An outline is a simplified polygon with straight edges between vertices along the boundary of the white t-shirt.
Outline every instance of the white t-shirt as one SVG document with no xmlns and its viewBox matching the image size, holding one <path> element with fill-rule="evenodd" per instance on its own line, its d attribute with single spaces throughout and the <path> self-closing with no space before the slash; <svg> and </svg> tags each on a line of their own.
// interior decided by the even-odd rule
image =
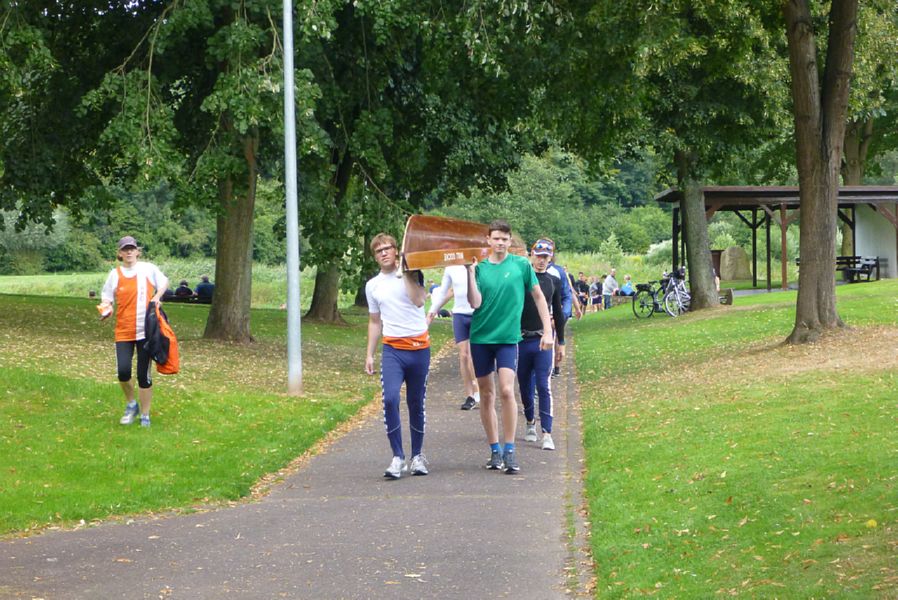
<svg viewBox="0 0 898 600">
<path fill-rule="evenodd" d="M 434 290 L 431 299 L 431 307 L 439 306 L 443 301 L 451 286 L 454 296 L 454 306 L 452 312 L 458 314 L 471 315 L 473 310 L 468 301 L 467 293 L 468 285 L 468 277 L 467 268 L 462 265 L 453 265 L 445 268 L 444 273 L 440 287 Z M 432 307 L 430 312 L 434 312 Z"/>
<path fill-rule="evenodd" d="M 164 282 L 167 286 L 168 280 L 154 263 L 138 261 L 133 268 L 128 268 L 121 266 L 122 273 L 127 278 L 131 278 L 139 274 L 143 275 L 153 286 L 157 291 Z M 101 301 L 105 302 L 114 303 L 116 289 L 118 285 L 118 268 L 114 268 L 109 273 L 101 292 Z"/>
<path fill-rule="evenodd" d="M 613 276 L 609 274 L 605 279 L 603 283 L 603 295 L 611 295 L 620 288 L 616 280 Z"/>
<path fill-rule="evenodd" d="M 410 300 L 406 291 L 405 278 L 397 272 L 388 274 L 380 273 L 366 283 L 365 292 L 370 313 L 380 313 L 382 325 L 382 334 L 387 337 L 413 337 L 422 335 L 428 330 L 423 307 L 418 307 Z"/>
</svg>

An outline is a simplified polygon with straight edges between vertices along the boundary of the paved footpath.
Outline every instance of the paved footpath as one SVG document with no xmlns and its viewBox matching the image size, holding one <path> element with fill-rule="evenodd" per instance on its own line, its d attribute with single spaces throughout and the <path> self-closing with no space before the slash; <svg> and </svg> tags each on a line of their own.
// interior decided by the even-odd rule
<svg viewBox="0 0 898 600">
<path fill-rule="evenodd" d="M 543 600 L 583 595 L 589 573 L 583 562 L 580 480 L 582 450 L 570 356 L 560 377 L 554 379 L 556 452 L 542 451 L 536 443 L 523 443 L 523 417 L 519 418 L 518 453 L 522 471 L 516 477 L 482 468 L 489 455 L 477 410 L 462 412 L 455 350 L 434 361 L 428 387 L 425 453 L 430 463 L 430 475 L 390 481 L 381 477 L 390 457 L 379 409 L 259 500 L 186 516 L 143 517 L 72 531 L 56 531 L 28 538 L 0 542 L 0 598 L 86 599 L 125 598 L 215 599 L 220 598 L 401 599 L 506 598 Z M 407 413 L 402 409 L 404 442 L 408 443 Z"/>
</svg>

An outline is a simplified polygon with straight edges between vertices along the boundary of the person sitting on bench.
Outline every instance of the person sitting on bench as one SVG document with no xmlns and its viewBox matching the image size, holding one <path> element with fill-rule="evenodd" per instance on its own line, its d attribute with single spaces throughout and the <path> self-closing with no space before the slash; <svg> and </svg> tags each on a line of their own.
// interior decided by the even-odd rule
<svg viewBox="0 0 898 600">
<path fill-rule="evenodd" d="M 186 299 L 192 297 L 194 294 L 193 290 L 188 286 L 188 280 L 181 280 L 179 286 L 174 293 L 175 297 L 182 299 Z"/>
<path fill-rule="evenodd" d="M 208 275 L 201 275 L 201 282 L 196 286 L 195 293 L 198 302 L 207 304 L 211 303 L 214 293 L 215 287 L 214 283 L 210 283 Z"/>
</svg>

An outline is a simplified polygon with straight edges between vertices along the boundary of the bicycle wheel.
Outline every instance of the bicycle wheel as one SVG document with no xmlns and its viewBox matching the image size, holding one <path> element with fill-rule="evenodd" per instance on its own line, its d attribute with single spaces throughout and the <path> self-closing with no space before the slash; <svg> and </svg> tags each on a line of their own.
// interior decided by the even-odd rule
<svg viewBox="0 0 898 600">
<path fill-rule="evenodd" d="M 674 289 L 664 296 L 664 309 L 669 315 L 675 317 L 686 312 L 688 309 L 688 305 L 686 302 L 686 294 L 680 290 Z"/>
<path fill-rule="evenodd" d="M 654 299 L 650 291 L 644 290 L 639 290 L 633 298 L 632 303 L 632 307 L 634 314 L 637 318 L 647 318 L 652 316 L 654 309 Z"/>
</svg>

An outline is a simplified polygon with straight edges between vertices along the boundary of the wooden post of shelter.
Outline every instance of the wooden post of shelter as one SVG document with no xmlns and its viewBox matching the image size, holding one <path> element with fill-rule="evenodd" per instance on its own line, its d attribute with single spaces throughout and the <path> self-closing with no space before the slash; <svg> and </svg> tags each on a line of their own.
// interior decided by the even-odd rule
<svg viewBox="0 0 898 600">
<path fill-rule="evenodd" d="M 752 211 L 752 218 L 751 222 L 752 232 L 752 287 L 757 289 L 757 230 L 758 224 L 757 213 L 757 209 L 753 208 Z"/>
<path fill-rule="evenodd" d="M 771 218 L 770 213 L 765 210 L 766 240 L 766 276 L 767 290 L 768 292 L 772 290 L 772 285 L 771 270 L 772 266 L 771 257 Z"/>
<path fill-rule="evenodd" d="M 680 219 L 680 211 L 679 207 L 673 207 L 672 224 L 672 270 L 677 269 L 679 258 L 680 228 L 681 230 Z"/>
<path fill-rule="evenodd" d="M 781 287 L 784 291 L 788 289 L 787 260 L 788 262 L 787 247 L 787 233 L 788 221 L 786 217 L 786 204 L 780 204 L 780 217 L 781 239 Z"/>
</svg>

